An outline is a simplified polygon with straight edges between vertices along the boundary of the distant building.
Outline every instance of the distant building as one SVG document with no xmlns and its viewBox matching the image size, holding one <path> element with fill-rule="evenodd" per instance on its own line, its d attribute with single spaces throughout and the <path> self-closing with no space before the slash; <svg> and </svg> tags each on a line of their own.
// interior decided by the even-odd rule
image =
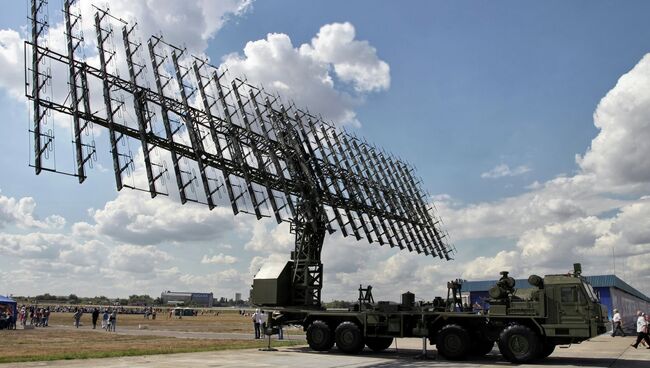
<svg viewBox="0 0 650 368">
<path fill-rule="evenodd" d="M 187 306 L 190 305 L 194 306 L 211 307 L 213 304 L 213 293 L 182 292 L 165 291 L 161 293 L 161 300 L 164 305 L 183 305 Z"/>
<path fill-rule="evenodd" d="M 636 313 L 637 310 L 646 311 L 650 310 L 650 298 L 634 288 L 619 278 L 615 275 L 598 275 L 596 276 L 585 276 L 586 280 L 591 284 L 599 297 L 600 301 L 608 310 L 609 319 L 611 320 L 614 308 L 618 309 L 624 321 L 624 327 L 630 332 L 635 327 Z M 489 307 L 487 300 L 490 298 L 488 293 L 490 288 L 495 285 L 496 280 L 491 280 L 487 281 L 465 281 L 462 285 L 462 289 L 463 297 L 469 297 L 468 306 L 477 303 L 484 308 Z M 528 288 L 532 287 L 526 279 L 517 279 L 515 288 Z"/>
<path fill-rule="evenodd" d="M 235 293 L 235 302 L 237 302 L 241 301 L 241 293 Z"/>
</svg>

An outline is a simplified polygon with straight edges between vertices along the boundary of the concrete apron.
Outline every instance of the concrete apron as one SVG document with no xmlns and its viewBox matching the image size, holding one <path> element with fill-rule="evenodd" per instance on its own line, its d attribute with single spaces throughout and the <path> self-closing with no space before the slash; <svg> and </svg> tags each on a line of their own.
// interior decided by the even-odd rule
<svg viewBox="0 0 650 368">
<path fill-rule="evenodd" d="M 447 361 L 436 356 L 435 348 L 429 347 L 428 355 L 430 359 L 422 360 L 415 358 L 420 354 L 422 346 L 421 339 L 397 339 L 386 352 L 376 353 L 366 350 L 358 355 L 347 355 L 338 353 L 336 348 L 326 353 L 313 352 L 307 347 L 293 347 L 281 348 L 276 352 L 264 352 L 253 349 L 132 357 L 64 361 L 0 364 L 0 367 L 87 367 L 110 368 L 125 367 L 168 368 L 191 367 L 230 367 L 234 368 L 247 367 L 331 368 L 344 367 L 348 368 L 361 367 L 413 367 L 506 367 L 511 365 L 502 360 L 496 348 L 484 358 L 470 361 L 458 362 Z M 520 365 L 516 367 L 570 367 L 575 366 L 584 367 L 645 368 L 650 367 L 650 349 L 641 346 L 637 350 L 629 345 L 634 342 L 635 337 L 611 337 L 606 334 L 585 342 L 565 347 L 558 347 L 550 357 L 535 365 Z"/>
</svg>

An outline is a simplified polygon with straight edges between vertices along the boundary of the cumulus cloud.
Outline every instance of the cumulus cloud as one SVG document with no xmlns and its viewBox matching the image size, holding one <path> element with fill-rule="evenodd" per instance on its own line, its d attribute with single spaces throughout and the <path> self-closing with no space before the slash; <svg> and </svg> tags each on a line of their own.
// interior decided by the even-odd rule
<svg viewBox="0 0 650 368">
<path fill-rule="evenodd" d="M 316 37 L 310 43 L 295 47 L 287 34 L 269 33 L 266 39 L 249 42 L 245 46 L 243 55 L 233 54 L 224 57 L 224 63 L 233 75 L 244 75 L 254 83 L 260 83 L 272 91 L 276 91 L 285 98 L 293 100 L 300 106 L 308 107 L 313 113 L 322 114 L 326 120 L 333 120 L 339 123 L 358 125 L 354 108 L 359 102 L 358 98 L 369 92 L 385 90 L 390 86 L 390 73 L 388 64 L 377 57 L 375 49 L 366 41 L 356 40 L 354 27 L 349 23 L 336 23 L 323 26 Z M 353 95 L 340 91 L 330 70 L 344 83 L 351 84 L 357 93 Z"/>
<path fill-rule="evenodd" d="M 160 262 L 170 260 L 171 256 L 167 253 L 160 250 L 153 246 L 140 246 L 128 244 L 123 244 L 112 248 L 108 257 L 108 262 L 110 269 L 129 272 L 137 274 L 150 273 L 154 270 L 155 266 Z"/>
<path fill-rule="evenodd" d="M 342 81 L 352 83 L 357 92 L 370 92 L 388 89 L 390 85 L 390 69 L 388 64 L 377 57 L 375 48 L 366 41 L 356 40 L 356 32 L 354 27 L 351 23 L 334 23 L 323 26 L 309 44 L 300 45 L 300 53 L 308 55 L 318 61 L 333 65 L 336 74 Z"/>
<path fill-rule="evenodd" d="M 14 256 L 21 258 L 52 259 L 58 258 L 61 250 L 71 245 L 70 239 L 60 234 L 36 233 L 26 234 L 0 234 L 0 249 L 2 254 Z"/>
<path fill-rule="evenodd" d="M 285 223 L 277 225 L 268 221 L 258 221 L 252 225 L 252 235 L 250 239 L 245 245 L 245 249 L 259 254 L 260 253 L 267 254 L 269 253 L 288 252 L 294 244 L 294 237 L 289 230 L 289 225 Z"/>
<path fill-rule="evenodd" d="M 11 197 L 0 195 L 0 228 L 10 225 L 15 225 L 22 228 L 57 229 L 62 228 L 65 224 L 65 219 L 58 215 L 51 215 L 40 221 L 35 214 L 36 202 L 32 197 L 25 197 L 18 199 Z"/>
<path fill-rule="evenodd" d="M 206 264 L 233 264 L 237 262 L 237 258 L 229 255 L 224 255 L 223 253 L 219 253 L 218 255 L 211 256 L 209 257 L 208 255 L 204 255 L 201 261 L 201 263 Z"/>
<path fill-rule="evenodd" d="M 506 164 L 499 164 L 490 170 L 481 174 L 481 178 L 495 179 L 505 177 L 517 176 L 532 171 L 529 167 L 524 165 L 518 166 L 512 169 Z"/>
<path fill-rule="evenodd" d="M 519 253 L 515 251 L 501 251 L 492 257 L 480 256 L 464 264 L 462 278 L 467 279 L 479 280 L 484 279 L 493 279 L 497 277 L 501 271 L 507 270 L 516 273 L 522 268 L 517 263 L 520 259 Z"/>
<path fill-rule="evenodd" d="M 24 99 L 24 75 L 15 71 L 23 69 L 23 40 L 17 31 L 10 29 L 1 29 L 0 34 L 0 88 L 7 90 L 12 97 L 18 99 Z"/>
<path fill-rule="evenodd" d="M 594 114 L 594 122 L 599 131 L 598 135 L 592 140 L 590 147 L 584 155 L 575 157 L 583 173 L 596 175 L 599 179 L 598 183 L 603 189 L 620 192 L 639 191 L 646 193 L 650 185 L 650 145 L 646 142 L 650 142 L 650 88 L 650 54 L 648 54 L 631 70 L 620 78 L 613 89 L 601 100 Z"/>
<path fill-rule="evenodd" d="M 114 200 L 107 202 L 103 208 L 95 211 L 93 215 L 95 225 L 79 224 L 74 227 L 77 232 L 83 232 L 87 234 L 93 231 L 97 234 L 104 235 L 116 240 L 138 244 L 157 244 L 163 242 L 178 242 L 220 239 L 231 231 L 239 228 L 230 208 L 218 207 L 209 212 L 204 206 L 191 204 L 183 205 L 169 198 L 161 198 L 153 200 L 144 193 L 126 190 L 121 192 Z"/>
</svg>

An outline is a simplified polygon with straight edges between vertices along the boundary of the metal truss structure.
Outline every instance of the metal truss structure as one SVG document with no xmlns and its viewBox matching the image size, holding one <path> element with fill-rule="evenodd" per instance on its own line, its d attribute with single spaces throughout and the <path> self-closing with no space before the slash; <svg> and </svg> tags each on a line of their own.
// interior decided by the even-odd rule
<svg viewBox="0 0 650 368">
<path fill-rule="evenodd" d="M 117 190 L 124 187 L 145 190 L 153 197 L 167 193 L 165 180 L 172 174 L 182 203 L 199 201 L 214 209 L 223 195 L 235 215 L 241 212 L 253 214 L 259 219 L 272 216 L 278 223 L 288 221 L 295 236 L 295 249 L 293 253 L 293 305 L 320 308 L 323 268 L 320 255 L 326 233 L 338 230 L 344 235 L 448 260 L 454 251 L 411 165 L 351 134 L 239 77 L 230 77 L 224 68 L 211 65 L 205 58 L 189 55 L 186 49 L 169 44 L 160 35 L 150 37 L 145 44 L 135 38 L 136 26 L 111 15 L 107 9 L 96 8 L 93 21 L 96 40 L 94 45 L 99 65 L 94 65 L 83 58 L 86 48 L 77 0 L 64 0 L 66 52 L 55 51 L 46 44 L 48 31 L 47 0 L 31 0 L 31 41 L 25 42 L 25 60 L 26 96 L 33 102 L 32 135 L 35 172 L 60 171 L 47 163 L 56 141 L 50 123 L 52 112 L 72 118 L 72 138 L 76 170 L 70 173 L 83 182 L 97 155 L 93 131 L 96 126 L 107 129 Z M 68 68 L 68 88 L 66 97 L 57 99 L 51 92 L 53 63 Z M 135 171 L 135 159 L 146 175 L 145 185 L 128 184 L 126 180 Z M 101 86 L 101 98 L 93 99 L 91 85 Z M 120 76 L 116 65 L 126 65 L 128 76 Z M 131 144 L 139 145 L 139 155 L 132 154 Z"/>
</svg>

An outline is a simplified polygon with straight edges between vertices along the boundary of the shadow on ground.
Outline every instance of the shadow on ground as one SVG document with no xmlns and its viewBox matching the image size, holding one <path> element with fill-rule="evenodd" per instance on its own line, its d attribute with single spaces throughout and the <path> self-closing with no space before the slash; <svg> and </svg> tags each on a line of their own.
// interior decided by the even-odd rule
<svg viewBox="0 0 650 368">
<path fill-rule="evenodd" d="M 460 367 L 466 367 L 488 365 L 494 365 L 508 367 L 515 367 L 520 366 L 503 360 L 497 350 L 481 358 L 462 361 L 450 361 L 438 356 L 435 350 L 428 351 L 426 360 L 421 359 L 421 350 L 413 349 L 396 349 L 392 348 L 382 352 L 373 352 L 367 349 L 357 355 L 363 357 L 371 357 L 385 360 L 375 364 L 371 363 L 363 367 L 383 368 L 398 367 L 412 368 L 429 367 L 438 365 L 445 366 L 451 365 Z M 566 357 L 554 357 L 552 356 L 541 361 L 533 363 L 536 366 L 557 366 L 592 367 L 610 367 L 614 365 L 621 367 L 640 367 L 645 366 L 649 362 L 638 360 L 629 360 L 619 357 L 604 358 Z M 335 348 L 328 352 L 316 352 L 307 347 L 292 347 L 285 350 L 299 353 L 323 355 L 341 355 L 346 356 L 348 355 L 340 352 Z"/>
</svg>

